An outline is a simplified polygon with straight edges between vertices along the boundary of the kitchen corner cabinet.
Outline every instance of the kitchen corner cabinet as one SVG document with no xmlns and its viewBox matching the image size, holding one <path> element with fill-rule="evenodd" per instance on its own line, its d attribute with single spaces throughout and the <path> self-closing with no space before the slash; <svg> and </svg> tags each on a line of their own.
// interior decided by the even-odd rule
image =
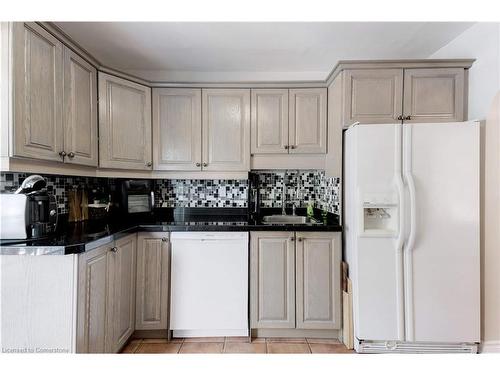
<svg viewBox="0 0 500 375">
<path fill-rule="evenodd" d="M 14 105 L 13 156 L 27 157 L 35 159 L 57 161 L 84 165 L 97 166 L 97 98 L 96 69 L 36 23 L 21 23 L 13 23 L 13 55 Z"/>
<path fill-rule="evenodd" d="M 250 90 L 246 89 L 202 89 L 202 169 L 206 171 L 250 171 Z"/>
<path fill-rule="evenodd" d="M 115 245 L 109 253 L 109 276 L 107 308 L 110 313 L 107 316 L 108 345 L 107 352 L 118 352 L 127 341 L 134 331 L 135 321 L 135 296 L 136 274 L 136 258 L 137 236 L 134 234 L 122 238 L 115 241 Z"/>
<path fill-rule="evenodd" d="M 137 253 L 136 307 L 136 313 L 135 330 L 166 330 L 168 326 L 169 272 L 169 254 L 170 248 L 168 234 L 163 232 L 155 233 L 146 232 L 138 234 Z"/>
<path fill-rule="evenodd" d="M 322 232 L 251 232 L 251 281 L 250 302 L 251 328 L 287 328 L 310 329 L 340 329 L 340 282 L 341 278 L 340 265 L 341 250 L 340 245 L 340 233 Z"/>
<path fill-rule="evenodd" d="M 201 89 L 161 88 L 153 88 L 153 166 L 155 170 L 201 170 L 202 159 L 201 154 Z"/>
<path fill-rule="evenodd" d="M 289 89 L 289 152 L 292 154 L 321 154 L 326 153 L 327 109 L 327 88 L 309 88 L 305 89 Z"/>
<path fill-rule="evenodd" d="M 433 122 L 452 122 L 463 121 L 466 117 L 466 70 L 462 68 L 428 67 L 429 68 L 359 69 L 347 69 L 342 72 L 344 80 L 343 117 L 343 126 L 348 126 L 355 122 L 368 124 L 373 123 L 393 123 L 401 120 L 406 123 Z"/>
<path fill-rule="evenodd" d="M 141 170 L 152 170 L 151 119 L 151 88 L 108 74 L 99 72 L 99 152 L 100 156 L 99 166 L 103 168 L 111 168 Z"/>
</svg>

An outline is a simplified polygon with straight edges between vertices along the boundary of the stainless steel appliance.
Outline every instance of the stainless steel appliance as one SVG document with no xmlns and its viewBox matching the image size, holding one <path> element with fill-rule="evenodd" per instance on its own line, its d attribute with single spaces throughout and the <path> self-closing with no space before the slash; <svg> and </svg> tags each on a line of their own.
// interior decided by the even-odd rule
<svg viewBox="0 0 500 375">
<path fill-rule="evenodd" d="M 120 195 L 121 195 L 120 202 L 121 211 L 128 214 L 137 214 L 152 213 L 154 209 L 154 198 L 153 185 L 151 180 L 126 180 L 121 182 Z"/>
<path fill-rule="evenodd" d="M 0 194 L 0 239 L 34 239 L 44 237 L 54 232 L 57 224 L 57 205 L 54 196 L 50 195 L 44 190 L 45 186 L 45 181 L 42 176 L 34 175 L 27 178 L 20 187 L 14 194 L 10 193 Z"/>
</svg>

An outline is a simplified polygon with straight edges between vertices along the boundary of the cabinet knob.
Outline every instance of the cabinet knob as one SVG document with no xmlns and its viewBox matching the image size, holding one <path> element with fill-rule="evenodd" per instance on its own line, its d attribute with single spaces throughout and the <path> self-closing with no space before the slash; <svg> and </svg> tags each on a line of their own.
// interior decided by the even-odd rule
<svg viewBox="0 0 500 375">
<path fill-rule="evenodd" d="M 285 144 L 284 149 L 289 149 L 289 147 L 290 146 L 286 145 Z"/>
<path fill-rule="evenodd" d="M 60 151 L 59 154 L 62 158 L 63 156 L 63 158 L 67 155 L 65 151 Z"/>
<path fill-rule="evenodd" d="M 118 249 L 115 245 L 115 247 L 110 248 L 110 251 L 114 253 L 115 253 L 119 250 Z"/>
<path fill-rule="evenodd" d="M 300 238 L 299 236 L 297 239 L 298 242 L 301 242 L 302 240 L 301 236 Z"/>
<path fill-rule="evenodd" d="M 203 165 L 203 167 L 207 167 L 208 165 L 208 163 L 204 162 Z"/>
<path fill-rule="evenodd" d="M 411 116 L 409 115 L 405 117 L 404 116 L 404 120 L 411 120 Z"/>
<path fill-rule="evenodd" d="M 397 118 L 397 120 L 402 121 L 403 120 L 403 116 L 401 115 L 400 114 Z"/>
<path fill-rule="evenodd" d="M 73 152 L 69 152 L 67 156 L 70 158 L 74 158 L 75 157 L 75 153 Z"/>
<path fill-rule="evenodd" d="M 146 165 L 147 167 L 151 167 L 152 166 L 152 162 L 147 162 Z"/>
<path fill-rule="evenodd" d="M 290 147 L 291 149 L 295 149 L 297 147 L 295 145 L 291 145 Z"/>
<path fill-rule="evenodd" d="M 167 242 L 167 238 L 162 238 L 161 241 L 163 242 Z"/>
<path fill-rule="evenodd" d="M 195 167 L 200 167 L 201 166 L 201 162 L 200 164 L 199 162 L 195 164 L 197 166 Z"/>
<path fill-rule="evenodd" d="M 290 240 L 292 242 L 296 241 L 295 240 L 295 237 L 291 237 Z"/>
</svg>

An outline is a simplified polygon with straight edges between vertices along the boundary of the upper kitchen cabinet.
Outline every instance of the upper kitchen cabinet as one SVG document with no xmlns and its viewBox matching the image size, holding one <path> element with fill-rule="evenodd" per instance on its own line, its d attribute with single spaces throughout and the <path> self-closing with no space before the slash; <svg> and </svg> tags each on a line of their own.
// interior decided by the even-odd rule
<svg viewBox="0 0 500 375">
<path fill-rule="evenodd" d="M 358 70 L 345 70 L 345 86 L 344 91 L 345 109 L 345 124 L 349 125 L 355 122 L 372 123 L 393 123 L 401 116 L 403 92 L 403 69 L 358 69 Z"/>
<path fill-rule="evenodd" d="M 65 157 L 64 161 L 75 164 L 94 166 L 98 165 L 97 108 L 97 73 L 95 68 L 85 60 L 65 46 L 64 51 L 64 122 L 64 149 Z"/>
<path fill-rule="evenodd" d="M 252 89 L 251 96 L 251 154 L 287 154 L 289 149 L 289 133 L 288 110 L 288 96 L 289 94 L 287 89 Z"/>
<path fill-rule="evenodd" d="M 64 140 L 63 126 L 63 46 L 61 42 L 36 23 L 13 23 L 13 104 L 14 108 L 13 115 L 14 121 L 13 138 L 13 156 L 26 157 L 47 160 L 62 161 L 63 144 Z"/>
<path fill-rule="evenodd" d="M 153 88 L 153 166 L 155 170 L 201 170 L 201 89 L 161 88 Z"/>
<path fill-rule="evenodd" d="M 462 68 L 425 68 L 421 69 L 405 69 L 404 76 L 404 93 L 403 116 L 405 122 L 456 122 L 465 120 L 465 70 Z"/>
<path fill-rule="evenodd" d="M 326 153 L 327 109 L 327 88 L 309 88 L 307 89 L 291 89 L 289 92 L 289 153 L 317 154 Z"/>
<path fill-rule="evenodd" d="M 248 171 L 250 167 L 250 90 L 244 89 L 202 89 L 202 166 L 204 171 Z"/>
<path fill-rule="evenodd" d="M 151 126 L 151 88 L 104 73 L 99 72 L 99 150 L 100 158 L 99 163 L 100 167 L 139 170 L 152 170 Z"/>
</svg>

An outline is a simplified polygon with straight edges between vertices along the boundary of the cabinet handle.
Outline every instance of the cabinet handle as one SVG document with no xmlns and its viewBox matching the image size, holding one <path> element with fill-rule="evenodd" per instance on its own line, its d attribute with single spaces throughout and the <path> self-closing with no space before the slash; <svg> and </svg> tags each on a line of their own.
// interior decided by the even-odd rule
<svg viewBox="0 0 500 375">
<path fill-rule="evenodd" d="M 72 159 L 73 158 L 75 157 L 75 153 L 73 152 L 69 152 L 67 156 Z"/>
<path fill-rule="evenodd" d="M 296 147 L 296 145 L 291 145 L 290 147 L 291 149 L 295 149 Z"/>
<path fill-rule="evenodd" d="M 169 240 L 166 238 L 162 238 L 161 240 L 162 242 L 166 242 Z"/>
<path fill-rule="evenodd" d="M 401 115 L 400 114 L 397 118 L 397 120 L 402 121 L 403 120 L 403 116 Z"/>
<path fill-rule="evenodd" d="M 286 145 L 285 144 L 284 149 L 288 149 L 287 150 L 290 148 L 288 147 L 290 146 Z"/>
<path fill-rule="evenodd" d="M 409 115 L 405 117 L 404 116 L 404 120 L 411 120 L 411 116 Z"/>
<path fill-rule="evenodd" d="M 118 249 L 115 245 L 115 247 L 110 248 L 110 251 L 114 253 L 115 253 L 119 250 Z"/>
<path fill-rule="evenodd" d="M 65 151 L 60 151 L 59 154 L 62 158 L 63 156 L 63 158 L 67 155 Z"/>
<path fill-rule="evenodd" d="M 292 242 L 296 241 L 295 240 L 295 237 L 291 237 L 290 240 Z"/>
<path fill-rule="evenodd" d="M 302 242 L 302 238 L 300 237 L 297 238 L 298 242 Z"/>
<path fill-rule="evenodd" d="M 203 167 L 207 167 L 208 165 L 208 163 L 204 162 L 203 165 Z"/>
<path fill-rule="evenodd" d="M 195 164 L 197 166 L 195 167 L 200 167 L 201 166 L 201 162 L 200 164 L 199 162 Z"/>
<path fill-rule="evenodd" d="M 151 167 L 152 166 L 152 162 L 147 162 L 146 165 L 147 167 Z"/>
</svg>

